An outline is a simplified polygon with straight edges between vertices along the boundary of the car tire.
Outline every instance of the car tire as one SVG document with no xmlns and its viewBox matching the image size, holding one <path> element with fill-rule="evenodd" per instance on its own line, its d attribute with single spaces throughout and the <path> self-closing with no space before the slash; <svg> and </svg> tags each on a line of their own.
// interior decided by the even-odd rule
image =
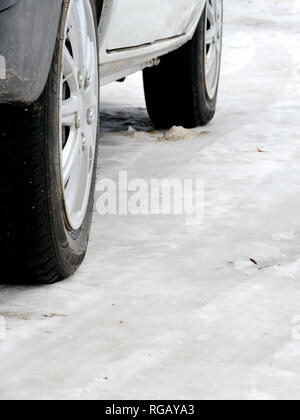
<svg viewBox="0 0 300 420">
<path fill-rule="evenodd" d="M 156 67 L 144 69 L 144 86 L 146 103 L 150 118 L 157 128 L 169 128 L 175 125 L 191 128 L 205 125 L 215 116 L 220 71 L 222 40 L 223 6 L 222 0 L 207 0 L 206 5 L 192 40 L 176 51 L 161 57 L 160 64 Z M 216 60 L 215 66 L 212 59 Z"/>
<path fill-rule="evenodd" d="M 37 102 L 29 106 L 2 105 L 0 109 L 1 120 L 0 137 L 2 142 L 0 187 L 1 191 L 0 213 L 1 219 L 1 246 L 2 272 L 1 283 L 52 283 L 66 278 L 73 274 L 84 260 L 88 243 L 93 209 L 97 153 L 97 140 L 99 136 L 98 114 L 99 104 L 99 89 L 96 0 L 65 0 L 62 13 L 52 65 L 46 86 L 43 93 Z"/>
</svg>

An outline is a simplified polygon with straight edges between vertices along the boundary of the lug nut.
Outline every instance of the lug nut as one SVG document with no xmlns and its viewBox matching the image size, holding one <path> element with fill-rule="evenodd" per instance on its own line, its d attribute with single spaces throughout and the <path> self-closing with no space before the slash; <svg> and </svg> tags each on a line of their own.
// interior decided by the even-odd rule
<svg viewBox="0 0 300 420">
<path fill-rule="evenodd" d="M 87 122 L 90 126 L 94 121 L 95 117 L 95 113 L 93 109 L 89 108 L 91 109 L 88 109 L 87 114 Z"/>
<path fill-rule="evenodd" d="M 75 120 L 75 128 L 78 129 L 81 127 L 81 120 L 80 116 L 76 113 Z"/>
<path fill-rule="evenodd" d="M 88 73 L 85 80 L 85 88 L 88 88 L 90 85 L 91 77 Z"/>
<path fill-rule="evenodd" d="M 78 72 L 78 80 L 79 88 L 82 89 L 84 84 L 84 77 L 81 72 Z"/>
<path fill-rule="evenodd" d="M 82 138 L 82 151 L 85 151 L 86 149 L 86 145 L 87 143 L 86 138 L 82 132 L 81 136 Z"/>
</svg>

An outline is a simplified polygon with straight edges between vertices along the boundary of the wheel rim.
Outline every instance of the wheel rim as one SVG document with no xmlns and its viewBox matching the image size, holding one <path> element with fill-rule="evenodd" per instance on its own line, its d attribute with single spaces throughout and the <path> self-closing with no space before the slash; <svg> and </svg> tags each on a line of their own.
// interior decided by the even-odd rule
<svg viewBox="0 0 300 420">
<path fill-rule="evenodd" d="M 221 57 L 222 41 L 222 29 L 223 15 L 222 0 L 207 0 L 206 11 L 205 43 L 205 50 L 206 54 L 205 59 L 205 77 L 207 93 L 210 99 L 213 99 L 216 93 L 219 79 Z"/>
<path fill-rule="evenodd" d="M 73 230 L 78 230 L 83 223 L 88 205 L 92 180 L 96 145 L 98 118 L 98 98 L 99 90 L 97 52 L 97 44 L 93 12 L 89 1 L 83 0 L 71 0 L 66 20 L 65 31 L 62 50 L 62 65 L 60 91 L 60 152 L 61 182 L 67 226 Z"/>
</svg>

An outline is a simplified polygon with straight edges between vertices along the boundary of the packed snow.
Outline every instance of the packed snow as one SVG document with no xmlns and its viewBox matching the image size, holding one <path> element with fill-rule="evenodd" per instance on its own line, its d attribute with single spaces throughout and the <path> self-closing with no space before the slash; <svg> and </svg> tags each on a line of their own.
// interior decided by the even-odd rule
<svg viewBox="0 0 300 420">
<path fill-rule="evenodd" d="M 73 278 L 53 286 L 33 287 L 0 286 L 0 333 L 0 399 L 7 399 L 185 399 L 287 399 L 300 397 L 300 47 L 300 5 L 298 0 L 230 0 L 225 2 L 224 52 L 218 111 L 213 122 L 206 127 L 189 130 L 178 128 L 168 133 L 154 130 L 146 113 L 140 73 L 131 77 L 123 84 L 116 83 L 102 89 L 102 130 L 97 176 L 118 180 L 119 171 L 128 171 L 129 178 L 201 178 L 205 186 L 205 215 L 203 224 L 188 227 L 181 216 L 101 216 L 95 211 L 89 250 L 85 263 Z"/>
</svg>

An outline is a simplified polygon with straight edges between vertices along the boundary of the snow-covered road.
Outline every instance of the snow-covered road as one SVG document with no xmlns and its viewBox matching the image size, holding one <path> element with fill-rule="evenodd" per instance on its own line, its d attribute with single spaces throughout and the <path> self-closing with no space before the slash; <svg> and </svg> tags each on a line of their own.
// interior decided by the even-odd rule
<svg viewBox="0 0 300 420">
<path fill-rule="evenodd" d="M 225 5 L 225 30 L 223 67 L 218 112 L 213 122 L 204 129 L 195 129 L 199 136 L 184 138 L 175 142 L 157 141 L 163 133 L 149 133 L 152 129 L 145 108 L 140 75 L 133 76 L 124 83 L 108 86 L 101 91 L 103 127 L 99 160 L 99 176 L 117 179 L 120 170 L 127 170 L 130 178 L 202 178 L 205 182 L 205 220 L 201 226 L 186 226 L 180 216 L 99 216 L 95 210 L 91 241 L 86 262 L 72 279 L 49 287 L 18 287 L 0 286 L 0 314 L 6 322 L 6 339 L 0 340 L 0 399 L 27 398 L 175 399 L 229 399 L 300 398 L 300 72 L 300 2 L 296 0 L 226 0 Z M 131 125 L 139 132 L 129 136 L 125 133 Z"/>
</svg>

